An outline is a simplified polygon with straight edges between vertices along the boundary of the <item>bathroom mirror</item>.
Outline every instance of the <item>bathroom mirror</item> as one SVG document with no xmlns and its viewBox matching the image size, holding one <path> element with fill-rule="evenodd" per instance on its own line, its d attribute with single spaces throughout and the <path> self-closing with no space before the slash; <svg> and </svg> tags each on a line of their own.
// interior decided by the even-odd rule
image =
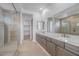
<svg viewBox="0 0 79 59">
<path fill-rule="evenodd" d="M 79 35 L 79 14 L 77 14 L 63 18 L 60 18 L 59 21 L 60 24 L 59 25 L 60 29 L 59 27 L 59 33 L 71 34 L 75 35 Z M 57 21 L 56 22 L 57 24 Z"/>
<path fill-rule="evenodd" d="M 64 29 L 64 33 L 70 34 L 79 35 L 79 15 L 72 15 L 74 16 L 70 16 L 66 18 L 62 19 L 61 24 L 62 22 L 62 28 Z"/>
<path fill-rule="evenodd" d="M 56 14 L 54 18 L 56 19 L 54 20 L 58 20 L 54 22 L 57 23 L 59 19 L 59 24 L 60 22 L 59 27 L 57 34 L 58 33 L 63 33 L 68 34 L 79 35 L 79 4 L 77 4 L 73 6 L 62 11 Z"/>
</svg>

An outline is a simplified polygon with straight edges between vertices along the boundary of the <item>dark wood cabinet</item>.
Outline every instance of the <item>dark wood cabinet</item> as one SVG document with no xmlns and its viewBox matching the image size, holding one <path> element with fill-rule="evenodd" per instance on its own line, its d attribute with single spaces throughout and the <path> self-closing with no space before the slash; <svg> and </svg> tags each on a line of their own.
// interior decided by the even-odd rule
<svg viewBox="0 0 79 59">
<path fill-rule="evenodd" d="M 37 34 L 36 37 L 37 42 L 41 45 L 42 41 L 41 43 L 41 39 L 40 35 Z"/>
<path fill-rule="evenodd" d="M 59 46 L 60 47 L 64 48 L 65 47 L 65 43 L 55 39 L 53 39 L 55 44 Z"/>
<path fill-rule="evenodd" d="M 66 43 L 65 45 L 65 49 L 72 51 L 72 53 L 77 54 L 79 57 L 79 47 Z"/>
<path fill-rule="evenodd" d="M 37 34 L 36 38 L 38 42 L 42 47 L 46 49 L 47 41 L 46 43 L 46 38 L 42 36 Z"/>
<path fill-rule="evenodd" d="M 51 38 L 47 37 L 47 39 L 46 40 L 53 43 L 55 41 Z"/>
<path fill-rule="evenodd" d="M 75 54 L 71 53 L 71 52 L 64 49 L 60 47 L 56 47 L 56 55 L 59 56 L 75 56 Z"/>
<path fill-rule="evenodd" d="M 41 39 L 42 44 L 41 42 L 42 47 L 46 49 L 47 43 L 45 39 Z"/>
<path fill-rule="evenodd" d="M 55 44 L 51 43 L 52 42 L 47 41 L 47 49 L 48 53 L 49 53 L 54 56 L 55 56 L 55 51 L 56 53 L 55 48 Z"/>
</svg>

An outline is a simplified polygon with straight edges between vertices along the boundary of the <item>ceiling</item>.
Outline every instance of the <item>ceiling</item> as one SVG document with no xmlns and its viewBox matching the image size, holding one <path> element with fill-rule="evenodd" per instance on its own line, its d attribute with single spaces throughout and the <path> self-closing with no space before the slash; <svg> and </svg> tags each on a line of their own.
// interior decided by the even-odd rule
<svg viewBox="0 0 79 59">
<path fill-rule="evenodd" d="M 37 12 L 41 11 L 40 10 L 40 8 L 46 9 L 44 8 L 49 8 L 50 5 L 53 5 L 53 3 L 18 3 L 20 4 L 15 3 L 14 4 L 18 11 L 19 11 L 21 7 L 25 10 Z M 19 6 L 19 7 L 18 8 L 18 6 Z"/>
<path fill-rule="evenodd" d="M 4 9 L 10 10 L 14 10 L 14 8 L 12 4 L 10 3 L 0 3 L 0 7 Z"/>
<path fill-rule="evenodd" d="M 13 5 L 12 5 L 12 3 L 0 3 L 0 7 L 4 8 L 4 9 L 8 9 L 8 10 L 15 10 L 15 8 L 16 8 L 17 11 L 20 11 L 21 10 L 21 8 L 25 10 L 28 10 L 28 11 L 34 11 L 34 12 L 38 12 L 41 11 L 40 8 L 43 8 L 44 9 L 47 8 L 47 9 L 50 9 L 52 10 L 59 7 L 62 7 L 64 5 L 64 8 L 66 5 L 69 5 L 68 3 L 13 3 Z M 16 7 L 14 8 L 14 7 Z M 14 5 L 14 6 L 13 6 Z"/>
<path fill-rule="evenodd" d="M 47 12 L 47 16 L 50 16 L 55 14 L 67 8 L 71 7 L 72 5 L 74 5 L 75 3 L 14 3 L 12 4 L 12 3 L 0 3 L 0 7 L 4 8 L 4 9 L 8 9 L 8 10 L 16 10 L 16 11 L 20 11 L 22 9 L 26 11 L 32 11 L 32 12 L 41 12 L 41 11 L 44 11 L 44 14 L 46 14 L 46 12 Z M 43 8 L 40 10 L 40 8 Z M 14 6 L 13 6 L 14 5 Z M 48 11 L 47 11 L 48 10 Z"/>
</svg>

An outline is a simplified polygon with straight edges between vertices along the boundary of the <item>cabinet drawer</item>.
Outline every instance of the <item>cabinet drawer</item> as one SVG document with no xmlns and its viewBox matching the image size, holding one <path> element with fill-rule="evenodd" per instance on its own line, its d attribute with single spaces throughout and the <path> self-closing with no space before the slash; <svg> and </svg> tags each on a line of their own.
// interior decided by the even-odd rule
<svg viewBox="0 0 79 59">
<path fill-rule="evenodd" d="M 39 37 L 43 38 L 41 39 L 46 39 L 47 37 L 43 35 L 39 35 Z"/>
<path fill-rule="evenodd" d="M 36 39 L 40 45 L 44 48 L 46 48 L 46 44 L 47 44 L 45 39 L 41 38 L 38 34 L 36 37 Z"/>
<path fill-rule="evenodd" d="M 54 43 L 59 46 L 63 48 L 65 47 L 65 43 L 58 40 L 54 39 Z"/>
<path fill-rule="evenodd" d="M 79 47 L 74 46 L 70 44 L 65 43 L 67 44 L 65 44 L 65 49 L 66 49 L 78 55 L 79 55 Z"/>
<path fill-rule="evenodd" d="M 45 39 L 41 39 L 41 41 L 43 44 L 47 44 L 46 40 Z"/>
<path fill-rule="evenodd" d="M 58 47 L 56 49 L 56 55 L 59 56 L 76 56 L 76 55 L 62 48 Z"/>
<path fill-rule="evenodd" d="M 47 36 L 47 41 L 52 42 L 53 39 L 48 37 Z"/>
<path fill-rule="evenodd" d="M 36 39 L 39 44 L 41 44 L 41 38 L 38 36 L 36 36 Z"/>
<path fill-rule="evenodd" d="M 46 44 L 41 43 L 40 45 L 45 49 L 47 49 L 47 48 Z"/>
<path fill-rule="evenodd" d="M 41 38 L 43 39 L 47 39 L 47 37 L 42 35 Z"/>
<path fill-rule="evenodd" d="M 55 51 L 56 53 L 55 48 L 55 44 L 52 43 L 47 41 L 47 50 L 51 55 L 55 55 Z"/>
</svg>

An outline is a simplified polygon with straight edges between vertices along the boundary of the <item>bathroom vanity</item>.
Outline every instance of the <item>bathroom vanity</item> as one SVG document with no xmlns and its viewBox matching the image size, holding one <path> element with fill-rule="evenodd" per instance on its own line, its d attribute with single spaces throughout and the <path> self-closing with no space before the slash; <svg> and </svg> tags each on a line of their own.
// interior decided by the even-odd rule
<svg viewBox="0 0 79 59">
<path fill-rule="evenodd" d="M 73 36 L 67 37 L 63 37 L 62 34 L 56 33 L 50 34 L 52 33 L 40 33 L 42 32 L 36 34 L 36 39 L 39 44 L 51 55 L 54 56 L 78 56 L 79 54 L 79 43 L 77 42 L 79 42 L 78 38 L 79 38 L 78 36 L 76 37 L 72 35 Z M 74 40 L 72 43 L 71 39 L 73 39 Z M 74 38 L 75 38 L 76 39 L 74 39 Z"/>
</svg>

